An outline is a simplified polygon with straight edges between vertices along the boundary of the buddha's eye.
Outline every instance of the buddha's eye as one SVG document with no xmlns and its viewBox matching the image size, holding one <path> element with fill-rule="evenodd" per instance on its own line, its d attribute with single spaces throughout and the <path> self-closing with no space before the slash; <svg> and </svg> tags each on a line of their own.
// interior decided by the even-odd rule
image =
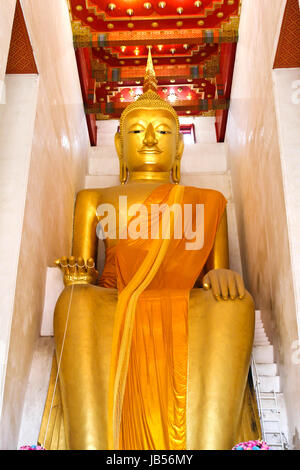
<svg viewBox="0 0 300 470">
<path fill-rule="evenodd" d="M 138 134 L 143 132 L 143 130 L 136 129 L 136 130 L 129 131 L 128 133 Z"/>
<path fill-rule="evenodd" d="M 171 131 L 163 130 L 158 130 L 157 132 L 160 134 L 164 135 L 167 134 L 171 134 Z"/>
</svg>

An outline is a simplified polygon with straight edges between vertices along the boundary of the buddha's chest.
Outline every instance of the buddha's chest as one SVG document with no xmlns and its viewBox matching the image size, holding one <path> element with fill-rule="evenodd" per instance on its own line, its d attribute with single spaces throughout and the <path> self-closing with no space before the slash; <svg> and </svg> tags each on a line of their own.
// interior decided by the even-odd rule
<svg viewBox="0 0 300 470">
<path fill-rule="evenodd" d="M 158 184 L 143 184 L 139 183 L 126 186 L 122 186 L 108 189 L 103 191 L 101 195 L 101 203 L 98 207 L 97 211 L 99 220 L 106 232 L 108 228 L 103 226 L 109 222 L 113 229 L 111 232 L 113 236 L 108 237 L 106 241 L 108 245 L 113 245 L 121 238 L 120 234 L 127 229 L 130 219 L 135 215 L 139 213 L 139 208 L 142 210 L 144 206 L 146 207 L 145 203 Z"/>
</svg>

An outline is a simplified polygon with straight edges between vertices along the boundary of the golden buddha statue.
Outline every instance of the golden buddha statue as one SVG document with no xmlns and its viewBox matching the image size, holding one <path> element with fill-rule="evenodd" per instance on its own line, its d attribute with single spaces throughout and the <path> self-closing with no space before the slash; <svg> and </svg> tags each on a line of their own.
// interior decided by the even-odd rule
<svg viewBox="0 0 300 470">
<path fill-rule="evenodd" d="M 180 186 L 180 162 L 183 150 L 183 142 L 176 111 L 156 93 L 157 86 L 149 49 L 143 95 L 124 110 L 120 120 L 120 132 L 116 134 L 115 143 L 120 162 L 120 185 L 111 188 L 82 190 L 78 194 L 75 207 L 72 257 L 61 258 L 57 263 L 64 273 L 65 288 L 58 300 L 55 311 L 54 327 L 60 391 L 63 414 L 63 442 L 55 448 L 80 449 L 172 450 L 187 449 L 228 449 L 241 440 L 259 438 L 259 427 L 253 394 L 247 381 L 254 330 L 254 303 L 239 274 L 229 270 L 226 201 L 220 192 Z M 186 249 L 186 238 L 177 239 L 172 228 L 170 237 L 126 237 L 120 229 L 121 220 L 135 221 L 135 231 L 141 230 L 141 220 L 127 208 L 148 207 L 154 204 L 180 207 L 198 204 L 204 207 L 204 241 L 198 249 Z M 98 248 L 97 227 L 101 219 L 97 210 L 100 205 L 114 208 L 116 215 L 115 237 L 105 237 L 105 266 L 99 281 L 95 263 Z M 49 405 L 42 426 L 40 441 L 45 439 L 49 423 Z M 169 227 L 177 221 L 175 211 L 171 215 Z M 126 207 L 119 202 L 126 196 Z"/>
</svg>

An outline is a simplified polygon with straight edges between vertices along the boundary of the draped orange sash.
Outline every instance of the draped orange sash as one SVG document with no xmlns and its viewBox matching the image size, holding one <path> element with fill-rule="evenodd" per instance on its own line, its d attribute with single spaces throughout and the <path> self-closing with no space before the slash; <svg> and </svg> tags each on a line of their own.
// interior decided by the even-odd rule
<svg viewBox="0 0 300 470">
<path fill-rule="evenodd" d="M 203 268 L 213 246 L 217 229 L 226 205 L 226 201 L 222 194 L 216 191 L 166 184 L 157 188 L 144 203 L 148 210 L 149 223 L 152 204 L 180 205 L 184 214 L 183 206 L 190 203 L 194 209 L 198 203 L 204 205 L 204 242 L 202 248 L 195 250 L 187 250 L 185 236 L 179 239 L 174 237 L 174 226 L 177 215 L 170 211 L 170 238 L 151 239 L 150 230 L 148 239 L 127 239 L 118 241 L 115 257 L 116 273 L 119 294 L 113 336 L 108 412 L 108 441 L 109 449 L 143 450 L 178 450 L 186 448 L 186 409 L 188 354 L 188 308 L 189 292 Z M 183 233 L 186 224 L 192 225 L 193 220 L 182 220 Z M 113 270 L 107 269 L 110 274 Z"/>
</svg>

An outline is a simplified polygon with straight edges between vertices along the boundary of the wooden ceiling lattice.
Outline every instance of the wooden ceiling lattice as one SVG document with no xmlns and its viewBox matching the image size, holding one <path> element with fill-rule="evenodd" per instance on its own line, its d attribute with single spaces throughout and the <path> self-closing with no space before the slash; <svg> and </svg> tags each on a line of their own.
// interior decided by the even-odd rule
<svg viewBox="0 0 300 470">
<path fill-rule="evenodd" d="M 240 9 L 240 0 L 68 0 L 72 25 L 74 44 L 83 90 L 85 109 L 89 120 L 100 119 L 118 118 L 122 110 L 139 95 L 143 80 L 149 47 L 150 47 L 159 87 L 163 97 L 171 102 L 180 116 L 187 115 L 198 116 L 218 113 L 222 120 L 225 116 L 229 106 L 231 77 L 227 74 L 232 74 L 238 33 Z M 224 66 L 225 75 L 222 70 Z"/>
</svg>

